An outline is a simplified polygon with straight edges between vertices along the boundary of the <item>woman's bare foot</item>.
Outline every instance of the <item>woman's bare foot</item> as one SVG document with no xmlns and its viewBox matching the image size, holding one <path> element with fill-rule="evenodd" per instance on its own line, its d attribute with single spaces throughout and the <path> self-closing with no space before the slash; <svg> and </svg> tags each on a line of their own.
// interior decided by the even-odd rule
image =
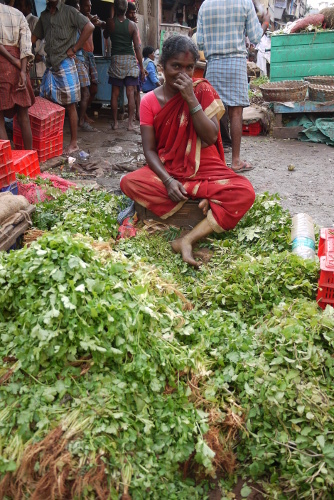
<svg viewBox="0 0 334 500">
<path fill-rule="evenodd" d="M 202 199 L 199 204 L 199 208 L 203 211 L 203 215 L 207 215 L 209 208 L 209 201 L 206 199 Z"/>
<path fill-rule="evenodd" d="M 193 255 L 193 251 L 192 244 L 185 239 L 185 237 L 181 238 L 179 238 L 171 242 L 171 244 L 172 248 L 175 253 L 180 253 L 182 257 L 183 261 L 197 268 L 199 268 L 201 264 L 194 259 Z"/>
<path fill-rule="evenodd" d="M 79 151 L 79 148 L 77 144 L 72 144 L 70 143 L 68 147 L 63 150 L 63 154 L 68 155 L 69 155 L 75 152 Z"/>
</svg>

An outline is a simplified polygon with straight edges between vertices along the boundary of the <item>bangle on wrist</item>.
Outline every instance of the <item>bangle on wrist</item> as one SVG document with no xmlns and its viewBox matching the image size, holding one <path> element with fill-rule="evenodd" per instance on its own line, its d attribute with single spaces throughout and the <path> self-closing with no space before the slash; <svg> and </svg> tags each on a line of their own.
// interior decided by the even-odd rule
<svg viewBox="0 0 334 500">
<path fill-rule="evenodd" d="M 175 180 L 173 176 L 169 176 L 168 178 L 163 181 L 163 184 L 166 186 L 170 184 L 173 180 Z"/>
<path fill-rule="evenodd" d="M 190 110 L 190 115 L 193 115 L 199 111 L 203 109 L 202 108 L 201 104 L 198 104 L 197 106 Z"/>
</svg>

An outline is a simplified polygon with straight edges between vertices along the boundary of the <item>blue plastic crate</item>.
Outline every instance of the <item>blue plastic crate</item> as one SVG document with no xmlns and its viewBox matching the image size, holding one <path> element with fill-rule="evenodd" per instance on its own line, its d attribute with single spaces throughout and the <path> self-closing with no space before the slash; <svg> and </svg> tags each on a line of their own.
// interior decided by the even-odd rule
<svg viewBox="0 0 334 500">
<path fill-rule="evenodd" d="M 16 195 L 18 194 L 18 186 L 16 181 L 7 186 L 0 189 L 0 192 L 4 192 L 9 191 L 13 194 Z"/>
</svg>

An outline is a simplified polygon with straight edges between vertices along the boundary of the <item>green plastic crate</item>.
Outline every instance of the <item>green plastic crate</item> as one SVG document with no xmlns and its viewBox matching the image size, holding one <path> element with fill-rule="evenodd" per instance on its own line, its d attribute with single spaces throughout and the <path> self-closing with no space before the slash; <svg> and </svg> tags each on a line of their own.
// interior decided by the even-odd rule
<svg viewBox="0 0 334 500">
<path fill-rule="evenodd" d="M 301 33 L 285 35 L 277 35 L 271 37 L 271 53 L 270 76 L 270 81 L 295 80 L 301 80 L 307 76 L 327 75 L 334 76 L 334 31 L 329 30 L 323 32 Z"/>
</svg>

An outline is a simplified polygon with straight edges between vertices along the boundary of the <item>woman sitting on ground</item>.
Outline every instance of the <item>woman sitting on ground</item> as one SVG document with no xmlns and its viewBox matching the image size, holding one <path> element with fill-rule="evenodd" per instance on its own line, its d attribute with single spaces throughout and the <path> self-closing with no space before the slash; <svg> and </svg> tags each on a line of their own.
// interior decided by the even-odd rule
<svg viewBox="0 0 334 500">
<path fill-rule="evenodd" d="M 213 87 L 205 80 L 192 78 L 196 61 L 199 57 L 198 51 L 193 41 L 188 37 L 178 35 L 167 39 L 162 47 L 161 62 L 164 71 L 165 81 L 164 85 L 145 95 L 141 102 L 140 116 L 143 147 L 147 165 L 134 172 L 125 175 L 121 181 L 121 189 L 130 198 L 165 220 L 178 211 L 188 199 L 200 199 L 199 207 L 203 210 L 205 218 L 186 235 L 172 242 L 173 251 L 181 253 L 184 261 L 196 267 L 200 264 L 193 258 L 193 245 L 200 239 L 208 236 L 213 232 L 219 233 L 233 229 L 253 204 L 255 197 L 253 188 L 249 181 L 226 166 L 223 148 L 219 130 L 219 120 L 224 112 L 224 107 Z"/>
</svg>

